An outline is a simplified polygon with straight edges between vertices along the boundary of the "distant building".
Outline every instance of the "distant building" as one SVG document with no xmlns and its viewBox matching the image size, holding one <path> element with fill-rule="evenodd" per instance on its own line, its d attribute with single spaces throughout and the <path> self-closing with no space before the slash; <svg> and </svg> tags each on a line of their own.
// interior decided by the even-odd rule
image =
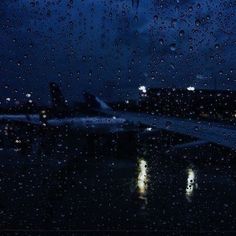
<svg viewBox="0 0 236 236">
<path fill-rule="evenodd" d="M 234 121 L 236 117 L 236 91 L 228 91 L 206 90 L 198 90 L 193 87 L 189 87 L 185 89 L 167 88 L 150 88 L 145 91 L 145 93 L 141 92 L 141 96 L 139 104 L 141 109 L 150 112 L 163 115 L 179 117 L 202 118 L 217 120 L 221 120 Z"/>
</svg>

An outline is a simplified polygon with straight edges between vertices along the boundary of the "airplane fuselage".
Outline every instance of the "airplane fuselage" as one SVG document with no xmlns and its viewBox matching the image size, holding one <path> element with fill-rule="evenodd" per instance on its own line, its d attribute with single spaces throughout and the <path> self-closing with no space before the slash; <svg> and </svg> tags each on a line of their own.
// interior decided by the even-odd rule
<svg viewBox="0 0 236 236">
<path fill-rule="evenodd" d="M 115 132 L 124 131 L 124 127 L 127 123 L 126 119 L 121 118 L 111 117 L 94 116 L 90 117 L 83 116 L 81 117 L 75 117 L 55 118 L 51 118 L 47 120 L 46 119 L 45 125 L 48 127 L 62 127 L 66 126 L 72 129 L 85 130 L 88 132 L 95 132 L 99 131 L 106 132 Z M 0 122 L 2 122 L 6 123 L 11 122 L 29 124 L 37 125 L 39 126 L 44 124 L 44 122 L 40 120 L 40 116 L 36 114 L 32 115 L 19 114 L 17 115 L 0 115 Z"/>
<path fill-rule="evenodd" d="M 30 124 L 40 125 L 41 124 L 40 117 L 38 114 L 2 114 L 4 115 L 0 115 L 0 123 L 14 122 Z"/>
<path fill-rule="evenodd" d="M 89 132 L 93 132 L 98 130 L 106 132 L 117 132 L 123 130 L 126 123 L 127 123 L 126 119 L 121 118 L 109 117 L 103 117 L 95 116 L 93 117 L 79 117 L 63 118 L 59 118 L 49 119 L 47 122 L 47 126 L 52 127 L 56 127 L 67 126 L 72 129 L 74 129 L 85 130 Z"/>
</svg>

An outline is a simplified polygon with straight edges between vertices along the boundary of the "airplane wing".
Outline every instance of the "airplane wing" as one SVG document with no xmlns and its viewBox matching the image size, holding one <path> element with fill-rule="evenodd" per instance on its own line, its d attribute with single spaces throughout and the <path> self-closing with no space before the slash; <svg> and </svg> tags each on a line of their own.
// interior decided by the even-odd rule
<svg viewBox="0 0 236 236">
<path fill-rule="evenodd" d="M 31 115 L 19 114 L 11 114 L 13 115 L 7 114 L 4 114 L 0 115 L 0 123 L 11 122 L 27 123 L 36 124 L 34 125 L 39 125 L 41 124 L 39 115 L 35 114 Z"/>
<path fill-rule="evenodd" d="M 147 125 L 154 128 L 162 129 L 175 132 L 182 134 L 188 135 L 194 137 L 213 143 L 228 147 L 232 149 L 236 149 L 236 129 L 233 127 L 226 126 L 214 123 L 207 122 L 201 121 L 201 122 L 184 119 L 180 119 L 168 117 L 163 117 L 159 116 L 140 113 L 130 112 L 110 112 L 106 111 L 107 114 L 124 118 L 129 121 L 138 124 L 142 124 Z"/>
</svg>

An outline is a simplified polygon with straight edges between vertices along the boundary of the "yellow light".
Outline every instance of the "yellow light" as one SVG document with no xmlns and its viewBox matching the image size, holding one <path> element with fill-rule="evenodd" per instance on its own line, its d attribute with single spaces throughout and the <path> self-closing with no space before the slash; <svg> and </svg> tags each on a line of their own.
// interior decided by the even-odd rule
<svg viewBox="0 0 236 236">
<path fill-rule="evenodd" d="M 188 201 L 191 202 L 191 197 L 193 196 L 194 190 L 196 187 L 197 189 L 196 176 L 196 170 L 195 172 L 192 168 L 188 168 L 187 171 L 188 176 L 187 179 L 187 184 L 185 194 Z"/>
<path fill-rule="evenodd" d="M 139 172 L 138 176 L 137 185 L 139 193 L 143 196 L 146 194 L 147 190 L 147 185 L 148 181 L 147 174 L 147 162 L 145 160 L 141 159 L 140 161 L 139 159 Z"/>
</svg>

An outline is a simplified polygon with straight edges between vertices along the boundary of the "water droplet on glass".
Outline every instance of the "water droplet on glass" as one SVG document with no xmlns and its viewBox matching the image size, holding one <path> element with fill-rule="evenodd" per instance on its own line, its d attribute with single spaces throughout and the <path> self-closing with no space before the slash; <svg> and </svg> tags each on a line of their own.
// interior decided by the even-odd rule
<svg viewBox="0 0 236 236">
<path fill-rule="evenodd" d="M 137 20 L 139 20 L 137 15 L 134 16 L 134 21 L 137 22 L 139 21 Z"/>
<path fill-rule="evenodd" d="M 170 50 L 172 51 L 176 51 L 176 44 L 174 43 L 170 45 Z"/>
<path fill-rule="evenodd" d="M 171 27 L 175 27 L 177 23 L 177 19 L 172 19 L 171 25 L 173 26 Z"/>
<path fill-rule="evenodd" d="M 158 19 L 158 18 L 157 14 L 156 16 L 155 14 L 153 18 L 156 23 Z"/>
<path fill-rule="evenodd" d="M 183 31 L 185 30 L 180 30 L 179 35 L 181 37 L 183 37 L 185 32 Z"/>
<path fill-rule="evenodd" d="M 201 24 L 200 20 L 197 19 L 195 22 L 196 27 L 197 26 L 200 26 L 200 22 Z"/>
</svg>

